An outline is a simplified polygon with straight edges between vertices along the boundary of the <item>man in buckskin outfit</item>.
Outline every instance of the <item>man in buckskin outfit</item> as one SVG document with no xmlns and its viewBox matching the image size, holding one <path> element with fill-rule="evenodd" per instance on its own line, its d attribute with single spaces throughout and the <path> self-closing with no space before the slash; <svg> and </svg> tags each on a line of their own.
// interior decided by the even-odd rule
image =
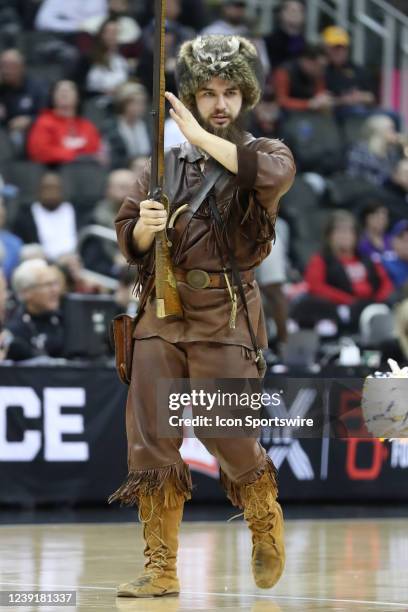
<svg viewBox="0 0 408 612">
<path fill-rule="evenodd" d="M 176 595 L 179 591 L 176 566 L 179 529 L 185 501 L 191 497 L 190 471 L 178 452 L 183 438 L 158 438 L 157 433 L 157 415 L 155 378 L 258 378 L 256 351 L 251 338 L 245 309 L 230 273 L 224 274 L 223 267 L 229 269 L 225 241 L 229 243 L 240 271 L 250 318 L 258 346 L 264 349 L 267 343 L 259 289 L 254 278 L 254 269 L 269 254 L 280 198 L 291 186 L 295 171 L 292 155 L 282 141 L 256 138 L 241 129 L 242 116 L 258 103 L 261 92 L 261 70 L 255 47 L 242 37 L 208 36 L 186 42 L 180 49 L 177 68 L 180 99 L 167 92 L 166 97 L 172 107 L 171 114 L 187 141 L 166 152 L 165 192 L 171 203 L 168 216 L 162 204 L 148 199 L 150 168 L 148 164 L 136 183 L 133 193 L 125 200 L 115 220 L 119 245 L 128 262 L 138 266 L 142 313 L 134 330 L 135 346 L 126 413 L 129 473 L 126 482 L 109 498 L 127 504 L 138 504 L 145 542 L 145 567 L 140 577 L 119 587 L 118 596 L 137 597 Z M 255 582 L 259 587 L 270 588 L 278 581 L 284 568 L 283 516 L 277 497 L 275 468 L 256 438 L 242 439 L 215 438 L 201 440 L 220 463 L 221 482 L 232 504 L 242 508 L 252 534 L 252 566 Z M 159 319 L 156 315 L 154 292 L 154 238 L 181 205 L 190 202 L 216 161 L 224 171 L 181 235 L 177 235 L 179 220 L 174 223 L 177 248 L 171 252 L 175 275 L 185 317 Z M 214 197 L 223 222 L 223 230 L 217 225 L 209 205 L 209 197 Z"/>
</svg>

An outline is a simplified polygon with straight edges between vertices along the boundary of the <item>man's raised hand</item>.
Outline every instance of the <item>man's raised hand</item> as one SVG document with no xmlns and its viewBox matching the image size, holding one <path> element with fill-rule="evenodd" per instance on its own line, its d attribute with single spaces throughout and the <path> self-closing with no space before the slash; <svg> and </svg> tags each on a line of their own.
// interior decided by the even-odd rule
<svg viewBox="0 0 408 612">
<path fill-rule="evenodd" d="M 178 98 L 173 94 L 169 92 L 166 92 L 165 97 L 170 103 L 172 107 L 170 110 L 170 117 L 174 120 L 185 137 L 192 145 L 200 146 L 204 136 L 206 135 L 206 131 L 203 129 L 194 116 Z"/>
</svg>

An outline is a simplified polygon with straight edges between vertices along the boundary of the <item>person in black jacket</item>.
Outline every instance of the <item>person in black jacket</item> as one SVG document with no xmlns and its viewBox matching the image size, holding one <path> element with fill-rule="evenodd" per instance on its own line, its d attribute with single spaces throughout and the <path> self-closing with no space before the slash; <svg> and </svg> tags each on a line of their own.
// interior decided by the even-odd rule
<svg viewBox="0 0 408 612">
<path fill-rule="evenodd" d="M 33 121 L 46 104 L 46 94 L 42 85 L 31 77 L 27 76 L 24 58 L 18 49 L 7 49 L 0 55 L 0 125 L 7 128 L 16 147 L 22 149 L 27 131 Z"/>
<path fill-rule="evenodd" d="M 279 8 L 278 24 L 277 28 L 269 35 L 265 39 L 267 49 L 270 62 L 273 69 L 290 60 L 298 58 L 306 46 L 306 40 L 304 35 L 305 15 L 304 3 L 299 0 L 285 0 Z"/>
<path fill-rule="evenodd" d="M 322 38 L 326 48 L 328 59 L 328 64 L 326 70 L 326 80 L 327 88 L 334 97 L 337 105 L 336 114 L 341 119 L 352 114 L 367 115 L 376 103 L 375 96 L 371 89 L 368 76 L 364 68 L 356 65 L 350 60 L 350 37 L 344 29 L 337 26 L 329 26 L 322 32 Z"/>
<path fill-rule="evenodd" d="M 20 306 L 10 319 L 5 321 L 5 327 L 11 336 L 11 341 L 8 351 L 7 358 L 16 361 L 28 359 L 40 356 L 61 357 L 63 353 L 64 334 L 62 317 L 59 309 L 62 289 L 61 278 L 57 269 L 41 259 L 32 259 L 24 262 L 14 271 L 12 282 L 13 288 L 20 302 Z"/>
</svg>

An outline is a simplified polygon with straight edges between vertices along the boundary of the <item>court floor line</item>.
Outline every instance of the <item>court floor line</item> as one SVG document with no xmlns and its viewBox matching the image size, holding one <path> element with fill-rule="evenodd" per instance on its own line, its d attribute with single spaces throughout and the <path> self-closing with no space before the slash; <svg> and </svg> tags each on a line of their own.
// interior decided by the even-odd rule
<svg viewBox="0 0 408 612">
<path fill-rule="evenodd" d="M 254 593 L 238 593 L 187 591 L 182 590 L 180 595 L 197 595 L 204 596 L 209 595 L 213 596 L 232 597 L 259 598 L 258 599 L 305 601 L 325 603 L 342 603 L 380 606 L 403 607 L 407 608 L 408 603 L 374 601 L 366 600 L 326 598 L 276 595 L 266 595 Z M 9 585 L 23 587 L 35 587 L 53 589 L 79 590 L 93 590 L 116 591 L 116 587 L 103 587 L 87 585 L 48 585 L 33 583 L 25 583 L 23 584 L 11 582 L 0 582 L 0 586 L 4 586 Z"/>
<path fill-rule="evenodd" d="M 341 599 L 292 596 L 276 595 L 250 594 L 238 593 L 212 592 L 182 591 L 181 594 L 198 595 L 211 595 L 229 597 L 251 597 L 271 599 L 277 599 L 301 601 L 339 603 L 362 604 L 366 604 L 382 606 L 403 607 L 407 609 L 408 603 L 390 602 L 379 602 L 367 600 Z"/>
</svg>

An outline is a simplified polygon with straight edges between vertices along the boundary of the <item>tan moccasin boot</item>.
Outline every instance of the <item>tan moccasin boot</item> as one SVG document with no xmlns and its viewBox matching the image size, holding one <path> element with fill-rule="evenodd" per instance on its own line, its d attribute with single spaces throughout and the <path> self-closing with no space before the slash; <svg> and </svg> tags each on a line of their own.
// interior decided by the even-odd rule
<svg viewBox="0 0 408 612">
<path fill-rule="evenodd" d="M 146 560 L 144 570 L 136 580 L 118 586 L 117 597 L 129 597 L 142 598 L 168 596 L 177 596 L 179 592 L 179 582 L 177 576 L 177 566 L 178 534 L 182 518 L 184 503 L 184 496 L 178 496 L 177 503 L 170 508 L 165 506 L 163 491 L 149 495 L 140 495 L 139 500 L 139 518 L 143 525 L 143 535 L 145 543 L 144 555 Z"/>
<path fill-rule="evenodd" d="M 277 494 L 277 488 L 268 469 L 256 481 L 244 487 L 243 495 L 244 507 L 244 516 L 252 533 L 252 570 L 256 585 L 261 588 L 271 588 L 277 583 L 283 572 L 285 561 L 284 532 L 283 517 L 281 506 L 276 500 Z"/>
</svg>

